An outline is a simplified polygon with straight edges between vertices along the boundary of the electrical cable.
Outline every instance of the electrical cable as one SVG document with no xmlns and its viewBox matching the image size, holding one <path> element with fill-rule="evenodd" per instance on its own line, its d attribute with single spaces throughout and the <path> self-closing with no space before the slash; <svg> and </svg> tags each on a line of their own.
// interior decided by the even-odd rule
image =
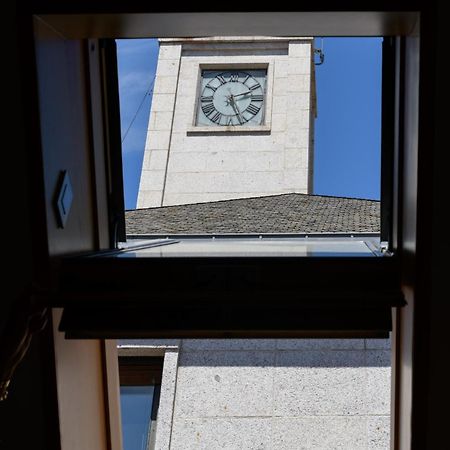
<svg viewBox="0 0 450 450">
<path fill-rule="evenodd" d="M 123 144 L 130 130 L 140 111 L 144 103 L 146 98 L 151 95 L 153 90 L 153 85 L 155 80 L 156 74 L 152 79 L 149 86 L 144 95 L 132 119 L 123 136 L 121 143 Z"/>
</svg>

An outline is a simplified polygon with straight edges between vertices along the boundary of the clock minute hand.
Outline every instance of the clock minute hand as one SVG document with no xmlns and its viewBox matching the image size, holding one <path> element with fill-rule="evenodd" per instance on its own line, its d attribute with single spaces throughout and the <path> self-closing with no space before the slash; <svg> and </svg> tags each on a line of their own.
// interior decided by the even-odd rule
<svg viewBox="0 0 450 450">
<path fill-rule="evenodd" d="M 250 89 L 249 91 L 238 94 L 234 94 L 234 97 L 236 97 L 248 94 L 252 92 Z"/>
</svg>

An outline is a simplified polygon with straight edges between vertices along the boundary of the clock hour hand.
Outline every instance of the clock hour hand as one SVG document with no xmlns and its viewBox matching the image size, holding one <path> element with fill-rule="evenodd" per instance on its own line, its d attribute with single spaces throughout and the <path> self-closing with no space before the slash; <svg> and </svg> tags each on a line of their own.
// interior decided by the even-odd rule
<svg viewBox="0 0 450 450">
<path fill-rule="evenodd" d="M 242 114 L 237 105 L 234 99 L 234 95 L 232 93 L 229 97 L 230 103 L 233 108 L 235 111 L 238 117 L 239 122 L 242 124 L 244 123 L 244 118 L 243 120 Z"/>
</svg>

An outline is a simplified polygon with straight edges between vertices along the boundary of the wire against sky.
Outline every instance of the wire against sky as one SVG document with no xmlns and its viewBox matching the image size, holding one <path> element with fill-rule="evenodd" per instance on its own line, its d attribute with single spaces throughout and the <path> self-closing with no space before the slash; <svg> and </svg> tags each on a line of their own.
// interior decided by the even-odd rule
<svg viewBox="0 0 450 450">
<path fill-rule="evenodd" d="M 133 117 L 122 138 L 122 144 L 123 144 L 127 136 L 137 117 L 148 95 L 150 98 L 153 93 L 153 89 L 155 78 L 156 75 L 154 75 L 150 83 L 148 88 L 145 93 Z"/>
</svg>

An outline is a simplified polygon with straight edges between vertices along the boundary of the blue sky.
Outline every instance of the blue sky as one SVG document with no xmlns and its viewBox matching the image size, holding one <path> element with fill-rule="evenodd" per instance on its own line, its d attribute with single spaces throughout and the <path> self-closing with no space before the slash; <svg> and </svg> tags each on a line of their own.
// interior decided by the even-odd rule
<svg viewBox="0 0 450 450">
<path fill-rule="evenodd" d="M 316 67 L 318 113 L 315 128 L 314 194 L 380 199 L 381 87 L 381 38 L 324 38 L 323 43 L 325 58 L 324 64 Z M 123 143 L 123 161 L 125 200 L 126 209 L 135 209 L 152 95 L 146 94 L 155 74 L 158 52 L 158 44 L 156 39 L 117 40 L 122 136 L 129 129 Z M 320 38 L 316 43 L 316 48 L 321 46 Z"/>
<path fill-rule="evenodd" d="M 129 127 L 142 102 L 142 105 L 122 145 L 125 205 L 126 209 L 135 209 L 145 144 L 151 101 L 151 95 L 146 95 L 155 74 L 158 54 L 158 43 L 156 39 L 128 39 L 117 41 L 119 84 L 120 106 L 122 138 Z"/>
<path fill-rule="evenodd" d="M 325 63 L 316 67 L 318 106 L 318 115 L 315 125 L 315 162 L 314 193 L 319 194 L 376 199 L 380 199 L 381 127 L 381 38 L 325 38 L 324 43 Z M 320 39 L 315 45 L 320 48 Z"/>
</svg>

